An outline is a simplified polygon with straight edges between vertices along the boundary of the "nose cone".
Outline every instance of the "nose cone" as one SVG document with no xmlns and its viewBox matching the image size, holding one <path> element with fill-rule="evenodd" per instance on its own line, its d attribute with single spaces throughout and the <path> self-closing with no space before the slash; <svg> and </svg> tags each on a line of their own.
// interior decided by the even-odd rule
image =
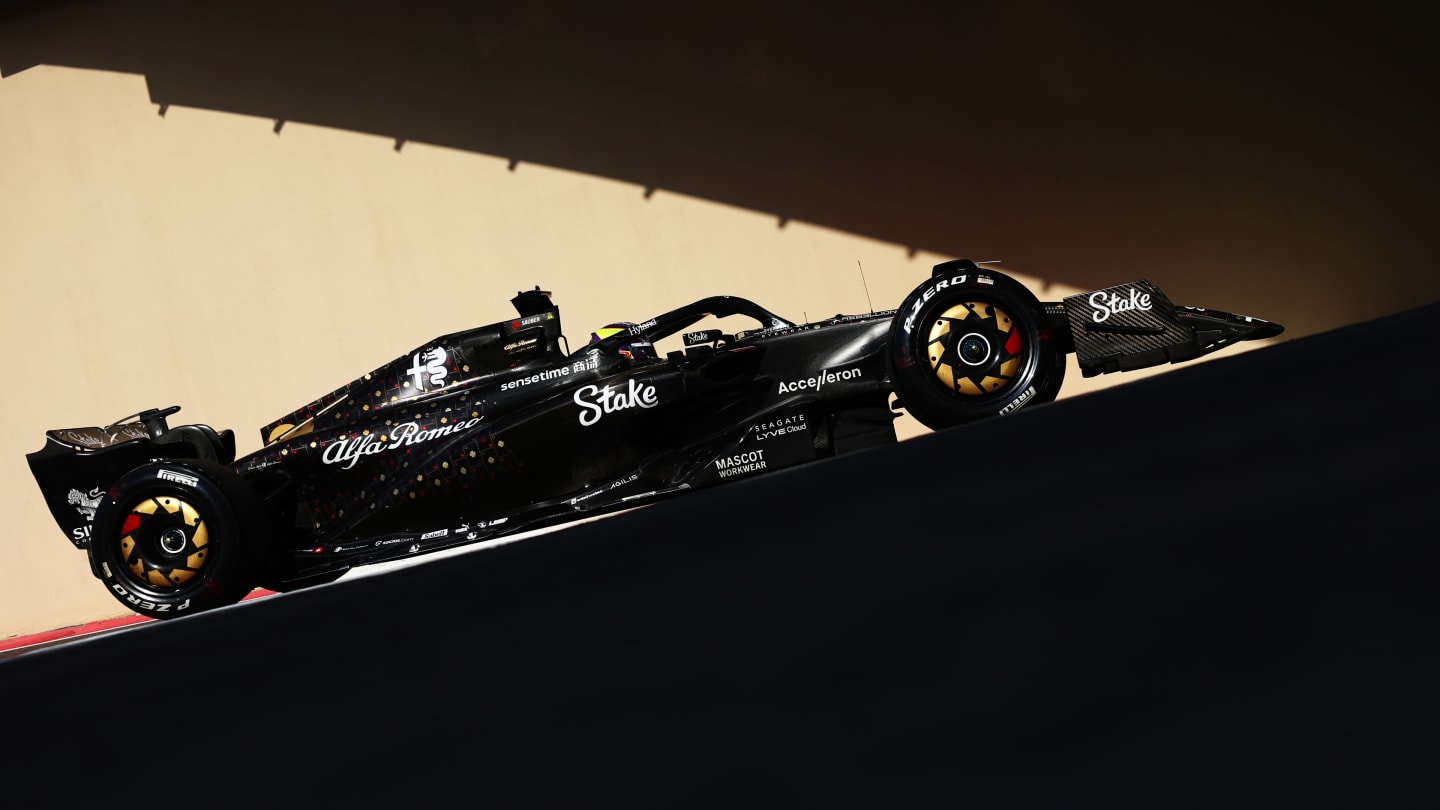
<svg viewBox="0 0 1440 810">
<path fill-rule="evenodd" d="M 1253 340 L 1268 339 L 1279 335 L 1284 332 L 1284 327 L 1280 324 L 1255 318 L 1251 318 L 1249 319 L 1257 326 L 1252 332 L 1244 336 L 1244 340 Z"/>
<path fill-rule="evenodd" d="M 1284 327 L 1277 323 L 1258 318 L 1202 307 L 1176 307 L 1176 315 L 1180 322 L 1189 324 L 1198 336 L 1207 339 L 1224 336 L 1226 342 L 1233 342 L 1237 340 L 1257 340 L 1271 338 L 1283 333 Z"/>
</svg>

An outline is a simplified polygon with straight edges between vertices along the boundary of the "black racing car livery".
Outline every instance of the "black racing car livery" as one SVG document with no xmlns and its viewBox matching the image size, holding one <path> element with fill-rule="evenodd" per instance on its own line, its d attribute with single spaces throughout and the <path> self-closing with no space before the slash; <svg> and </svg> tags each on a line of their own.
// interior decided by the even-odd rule
<svg viewBox="0 0 1440 810">
<path fill-rule="evenodd" d="M 261 449 L 237 459 L 234 433 L 202 424 L 168 425 L 178 406 L 147 410 L 103 427 L 56 428 L 27 460 L 58 525 L 75 546 L 87 552 L 92 572 L 115 598 L 142 615 L 165 619 L 234 603 L 258 587 L 281 591 L 332 581 L 351 569 L 638 506 L 668 496 L 897 441 L 894 422 L 900 408 L 931 429 L 942 429 L 1055 400 L 1072 351 L 1084 376 L 1189 360 L 1239 341 L 1280 335 L 1282 326 L 1260 319 L 1174 304 L 1144 279 L 1044 304 L 1011 277 L 964 259 L 943 263 L 894 310 L 796 324 L 743 297 L 705 298 L 639 323 L 612 324 L 573 352 L 562 334 L 559 310 L 539 287 L 513 297 L 515 318 L 436 338 L 263 426 Z M 693 328 L 706 319 L 734 316 L 753 328 L 732 332 Z M 680 347 L 660 357 L 654 344 L 678 336 Z"/>
</svg>

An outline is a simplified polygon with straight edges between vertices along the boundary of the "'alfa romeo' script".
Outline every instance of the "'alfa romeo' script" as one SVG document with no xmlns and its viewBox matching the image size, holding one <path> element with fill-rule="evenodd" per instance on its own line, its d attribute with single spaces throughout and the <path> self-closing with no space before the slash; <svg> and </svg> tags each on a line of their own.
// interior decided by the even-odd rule
<svg viewBox="0 0 1440 810">
<path fill-rule="evenodd" d="M 1094 322 L 1099 323 L 1105 321 L 1112 314 L 1133 310 L 1151 310 L 1151 296 L 1147 293 L 1141 294 L 1138 289 L 1131 287 L 1129 291 L 1129 299 L 1121 297 L 1119 293 L 1108 293 L 1104 291 L 1097 291 L 1090 296 L 1089 302 L 1095 310 L 1092 314 Z"/>
<path fill-rule="evenodd" d="M 414 422 L 404 423 L 393 428 L 390 441 L 380 441 L 375 434 L 363 434 L 331 443 L 325 449 L 321 460 L 326 464 L 343 463 L 343 469 L 352 469 L 362 457 L 406 446 L 425 442 L 472 428 L 480 422 L 483 417 L 474 418 L 430 429 L 422 429 Z"/>
<path fill-rule="evenodd" d="M 602 389 L 594 385 L 587 385 L 578 389 L 573 396 L 574 401 L 581 409 L 579 421 L 582 426 L 591 426 L 597 423 L 604 414 L 613 413 L 634 407 L 653 408 L 658 404 L 658 396 L 655 387 L 648 385 L 638 385 L 635 379 L 631 377 L 625 390 L 616 391 L 608 384 Z"/>
</svg>

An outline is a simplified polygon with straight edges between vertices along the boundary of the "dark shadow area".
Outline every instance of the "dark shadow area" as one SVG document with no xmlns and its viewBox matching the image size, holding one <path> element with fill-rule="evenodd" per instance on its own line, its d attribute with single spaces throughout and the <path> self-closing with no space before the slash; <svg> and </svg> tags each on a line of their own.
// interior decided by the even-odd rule
<svg viewBox="0 0 1440 810">
<path fill-rule="evenodd" d="M 1343 14 L 1300 3 L 1210 3 L 1191 9 L 1152 4 L 990 3 L 881 3 L 842 12 L 823 4 L 742 2 L 597 4 L 558 0 L 428 3 L 413 7 L 332 0 L 193 3 L 186 0 L 14 0 L 0 7 L 0 72 L 9 77 L 37 64 L 142 73 L 154 103 L 242 113 L 280 122 L 312 124 L 391 137 L 402 159 L 406 142 L 433 144 L 561 168 L 693 196 L 822 226 L 945 255 L 1001 260 L 1014 271 L 1091 289 L 1148 276 L 1178 300 L 1223 307 L 1243 287 L 1247 306 L 1303 335 L 1440 300 L 1440 278 L 1418 269 L 1432 265 L 1440 127 L 1430 98 L 1438 73 L 1421 6 L 1381 3 Z"/>
<path fill-rule="evenodd" d="M 577 807 L 607 796 L 657 806 L 1057 806 L 1129 802 L 1140 806 L 1299 805 L 1429 806 L 1438 796 L 1430 775 L 1440 659 L 1430 638 L 1440 609 L 1431 500 L 1440 434 L 1433 407 L 1440 381 L 1423 370 L 1440 351 L 1435 306 L 1194 366 L 983 423 L 716 489 L 513 545 L 47 649 L 0 663 L 8 752 L 2 763 L 7 795 L 17 806 L 130 796 L 185 774 L 185 793 L 233 806 L 278 795 L 363 806 L 465 795 L 489 807 Z"/>
</svg>

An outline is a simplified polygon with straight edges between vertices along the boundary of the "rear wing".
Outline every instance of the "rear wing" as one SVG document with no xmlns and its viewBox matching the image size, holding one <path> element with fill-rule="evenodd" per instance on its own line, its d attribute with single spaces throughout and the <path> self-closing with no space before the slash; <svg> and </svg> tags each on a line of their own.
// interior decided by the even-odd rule
<svg viewBox="0 0 1440 810">
<path fill-rule="evenodd" d="M 129 470 L 152 460 L 184 458 L 204 458 L 225 464 L 233 461 L 235 450 L 233 430 L 216 431 L 206 425 L 187 425 L 169 428 L 164 417 L 180 408 L 140 413 L 141 421 L 106 426 L 54 429 L 46 432 L 44 447 L 26 456 L 29 467 L 59 528 L 77 548 L 87 548 L 95 513 L 110 486 Z"/>
</svg>

